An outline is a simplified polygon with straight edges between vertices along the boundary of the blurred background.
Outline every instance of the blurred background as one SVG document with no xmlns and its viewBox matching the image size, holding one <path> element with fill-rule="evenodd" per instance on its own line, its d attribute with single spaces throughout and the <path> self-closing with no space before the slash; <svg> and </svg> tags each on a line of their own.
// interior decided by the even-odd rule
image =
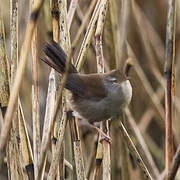
<svg viewBox="0 0 180 180">
<path fill-rule="evenodd" d="M 157 168 L 157 175 L 163 173 L 165 166 L 165 113 L 164 106 L 165 102 L 164 95 L 164 86 L 165 84 L 164 73 L 166 30 L 168 0 L 161 1 L 153 0 L 149 1 L 137 0 L 132 0 L 128 9 L 127 22 L 124 28 L 123 21 L 123 1 L 115 0 L 110 7 L 114 10 L 107 13 L 103 36 L 103 49 L 105 61 L 105 67 L 106 71 L 116 68 L 122 68 L 125 61 L 130 56 L 135 66 L 130 71 L 130 79 L 133 89 L 133 97 L 128 111 L 125 116 L 134 120 L 144 139 L 151 154 Z M 44 44 L 52 38 L 52 29 L 47 24 L 43 7 L 38 20 L 37 30 L 38 36 L 39 84 L 39 96 L 40 110 L 41 130 L 42 132 L 45 111 L 48 80 L 50 68 L 39 59 L 44 57 L 43 50 Z M 180 53 L 180 1 L 177 1 L 177 15 L 175 45 L 175 98 L 173 126 L 174 140 L 174 151 L 180 143 L 180 123 L 179 119 L 180 115 L 180 86 L 179 82 L 180 74 L 180 61 L 179 63 Z M 32 139 L 32 86 L 32 57 L 30 53 L 23 82 L 20 92 L 20 97 L 31 141 Z M 121 179 L 121 154 L 117 152 L 117 148 L 121 149 L 120 137 L 116 123 L 112 123 L 110 134 L 112 138 L 111 154 L 112 172 L 112 179 Z M 89 163 L 89 157 L 92 152 L 93 146 L 96 145 L 97 134 L 89 129 L 80 121 L 79 125 L 80 129 L 85 165 L 86 168 Z M 77 9 L 73 18 L 72 24 L 70 28 L 70 37 L 72 43 L 90 5 L 93 0 L 79 0 Z M 19 53 L 21 48 L 29 15 L 29 1 L 19 1 L 18 39 Z M 4 22 L 7 53 L 10 54 L 10 24 L 9 1 L 2 1 L 1 4 L 2 17 Z M 97 72 L 95 49 L 95 43 L 93 39 L 87 54 L 85 63 L 82 72 L 87 73 Z M 139 179 L 143 179 L 131 154 L 129 153 L 128 163 L 132 172 L 131 179 L 136 175 Z M 82 33 L 81 37 L 75 51 L 74 60 L 77 58 L 81 44 L 88 26 Z M 65 147 L 65 155 L 68 161 L 72 161 L 71 153 Z M 7 176 L 6 167 L 3 172 L 2 176 L 5 180 Z M 122 38 L 127 38 L 125 45 L 121 46 Z M 129 131 L 130 135 L 132 130 L 130 127 Z M 70 0 L 67 1 L 69 8 Z M 93 169 L 95 161 L 94 159 L 92 169 Z M 92 172 L 89 176 L 92 177 Z M 176 177 L 180 177 L 180 174 Z M 141 147 L 136 148 L 141 149 Z"/>
</svg>

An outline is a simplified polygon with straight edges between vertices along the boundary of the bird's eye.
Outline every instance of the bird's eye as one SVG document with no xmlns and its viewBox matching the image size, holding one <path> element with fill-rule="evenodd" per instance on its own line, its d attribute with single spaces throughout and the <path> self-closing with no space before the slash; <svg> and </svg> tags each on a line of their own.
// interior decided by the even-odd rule
<svg viewBox="0 0 180 180">
<path fill-rule="evenodd" d="M 117 83 L 117 79 L 114 77 L 109 77 L 109 81 L 114 82 L 112 83 Z"/>
</svg>

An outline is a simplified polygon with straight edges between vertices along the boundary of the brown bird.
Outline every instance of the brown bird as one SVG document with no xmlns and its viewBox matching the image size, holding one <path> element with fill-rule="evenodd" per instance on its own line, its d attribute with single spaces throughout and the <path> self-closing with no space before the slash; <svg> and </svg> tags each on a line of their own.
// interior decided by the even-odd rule
<svg viewBox="0 0 180 180">
<path fill-rule="evenodd" d="M 71 108 L 74 112 L 75 116 L 79 117 L 79 118 L 87 120 L 91 125 L 95 122 L 103 121 L 116 116 L 120 114 L 125 107 L 129 105 L 132 97 L 132 88 L 128 77 L 128 73 L 131 66 L 131 62 L 127 61 L 124 68 L 124 71 L 122 72 L 119 70 L 113 70 L 107 73 L 101 74 L 96 73 L 94 74 L 82 74 L 78 73 L 75 67 L 71 63 L 70 65 L 67 80 L 65 86 L 65 88 L 71 92 L 71 96 L 69 100 Z M 48 42 L 45 46 L 44 51 L 47 57 L 42 60 L 61 74 L 65 73 L 66 59 L 67 57 L 65 53 L 62 49 L 56 42 L 52 41 L 50 45 Z M 95 127 L 106 139 L 110 138 L 102 132 L 99 128 Z"/>
</svg>

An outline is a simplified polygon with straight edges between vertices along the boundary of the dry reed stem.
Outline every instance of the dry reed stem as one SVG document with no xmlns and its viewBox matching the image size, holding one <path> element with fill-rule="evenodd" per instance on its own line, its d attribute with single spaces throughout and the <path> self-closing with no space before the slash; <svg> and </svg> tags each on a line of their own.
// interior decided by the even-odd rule
<svg viewBox="0 0 180 180">
<path fill-rule="evenodd" d="M 103 179 L 106 180 L 110 180 L 111 178 L 111 163 L 110 148 L 110 144 L 108 142 L 104 141 L 102 142 L 103 148 Z M 102 122 L 102 128 L 104 132 L 105 130 L 105 132 L 109 137 L 110 132 L 109 134 L 109 124 L 108 120 Z"/>
<path fill-rule="evenodd" d="M 12 128 L 10 132 L 9 141 L 7 142 L 6 151 L 7 161 L 8 171 L 8 175 L 9 179 L 19 180 L 23 180 L 26 179 L 23 170 L 22 161 L 21 163 L 20 155 L 19 151 L 16 137 L 17 137 L 14 130 Z"/>
<path fill-rule="evenodd" d="M 125 128 L 123 124 L 121 123 L 123 122 L 120 122 L 119 127 L 122 132 L 123 130 L 123 133 L 125 140 L 124 142 L 126 142 L 129 149 L 133 156 L 134 157 L 136 158 L 138 166 L 139 166 L 142 171 L 144 176 L 145 176 L 146 179 L 152 179 L 152 178 L 148 170 L 139 154 L 134 144 Z"/>
<path fill-rule="evenodd" d="M 97 138 L 95 136 L 92 149 L 87 161 L 88 162 L 86 170 L 87 178 L 88 179 L 90 179 L 91 173 L 93 168 L 94 160 L 96 157 L 97 142 Z"/>
<path fill-rule="evenodd" d="M 9 87 L 8 70 L 8 66 L 6 56 L 5 42 L 4 25 L 1 15 L 1 8 L 0 11 L 0 43 L 0 107 L 2 111 L 2 114 L 4 117 L 6 108 L 8 106 L 9 96 Z"/>
<path fill-rule="evenodd" d="M 79 180 L 87 179 L 86 178 L 84 163 L 82 151 L 80 137 L 78 127 L 78 119 L 73 116 L 72 117 L 72 112 L 69 112 L 69 123 L 71 131 L 71 135 L 73 151 L 73 157 L 74 155 L 73 159 L 75 166 L 76 174 L 73 175 L 76 176 L 72 178 L 77 178 Z"/>
<path fill-rule="evenodd" d="M 85 172 L 83 159 L 82 154 L 81 145 L 80 140 L 76 140 L 75 142 L 74 140 L 74 154 L 75 158 L 76 170 L 77 180 L 85 180 L 86 178 Z"/>
<path fill-rule="evenodd" d="M 20 88 L 23 76 L 25 71 L 25 67 L 27 62 L 29 50 L 30 50 L 30 46 L 34 30 L 35 27 L 37 22 L 37 18 L 40 10 L 43 3 L 43 0 L 39 0 L 36 4 L 34 9 L 32 10 L 29 21 L 27 25 L 27 27 L 23 44 L 21 50 L 19 64 L 16 74 L 15 80 L 12 88 L 13 90 L 10 96 L 9 102 L 7 110 L 5 117 L 4 126 L 3 124 L 0 136 L 0 153 L 3 149 L 5 144 L 6 144 L 8 136 L 10 131 L 12 119 L 15 109 L 15 104 L 17 101 Z"/>
<path fill-rule="evenodd" d="M 78 4 L 78 0 L 71 0 L 71 1 L 68 12 L 67 17 L 67 21 L 68 31 L 70 29 L 72 22 L 76 9 L 76 8 Z"/>
<path fill-rule="evenodd" d="M 47 152 L 50 141 L 52 128 L 54 127 L 53 118 L 54 108 L 55 104 L 56 88 L 55 83 L 56 85 L 55 78 L 55 70 L 53 69 L 52 68 L 49 77 L 48 91 L 47 95 L 46 104 L 46 108 L 44 121 L 43 134 L 41 147 L 40 164 L 39 175 L 38 179 L 42 179 L 43 178 L 45 169 L 46 163 Z M 51 23 L 51 16 L 52 14 L 53 20 L 52 18 L 53 30 L 53 36 L 55 41 L 58 42 L 58 33 L 59 29 L 58 28 L 59 26 L 57 21 L 59 17 L 59 15 L 57 11 L 57 4 L 54 3 L 57 1 L 52 1 L 51 11 L 51 15 L 47 12 L 50 12 L 50 8 L 48 0 L 47 3 L 45 3 L 46 6 L 45 11 L 48 30 L 49 34 L 51 31 L 52 26 L 50 25 Z"/>
<path fill-rule="evenodd" d="M 123 0 L 122 3 L 121 18 L 121 22 L 119 26 L 120 33 L 119 43 L 118 55 L 119 59 L 116 62 L 116 68 L 120 69 L 121 68 L 124 61 L 126 57 L 126 48 L 127 32 L 129 19 L 130 9 L 131 1 L 129 0 Z M 124 139 L 121 131 L 120 136 L 120 153 L 122 165 L 121 164 L 122 175 L 123 176 L 121 176 L 123 180 L 129 180 L 130 178 L 129 170 L 128 165 L 128 154 L 127 149 L 125 145 Z M 123 122 L 125 119 L 124 112 L 122 118 L 123 118 Z"/>
<path fill-rule="evenodd" d="M 10 75 L 11 77 L 10 83 L 12 87 L 12 83 L 13 84 L 15 78 L 15 74 L 17 69 L 18 59 L 18 0 L 11 0 L 10 3 L 10 13 L 11 11 L 10 18 L 10 30 L 11 46 L 11 56 L 10 60 L 11 66 L 11 71 Z"/>
<path fill-rule="evenodd" d="M 104 73 L 104 61 L 102 45 L 102 36 L 104 24 L 105 22 L 106 14 L 109 2 L 108 0 L 102 0 L 100 6 L 99 15 L 96 29 L 95 36 L 96 44 L 96 48 L 95 46 L 96 51 L 97 67 L 98 73 Z M 110 180 L 111 178 L 111 170 L 110 153 L 110 145 L 108 142 L 104 141 L 102 142 L 103 148 L 103 179 Z M 107 119 L 105 122 L 101 122 L 101 126 L 103 131 L 106 131 L 107 135 L 109 135 L 109 124 Z"/>
<path fill-rule="evenodd" d="M 50 38 L 52 38 L 52 30 L 53 32 L 52 27 L 52 17 L 51 13 L 50 4 L 49 0 L 45 0 L 44 3 L 43 7 L 44 19 L 47 30 L 47 33 Z"/>
<path fill-rule="evenodd" d="M 74 139 L 74 141 L 72 141 L 72 145 L 74 158 L 73 158 L 75 162 L 74 163 L 76 167 L 72 170 L 74 174 L 76 169 L 76 174 L 74 178 L 77 176 L 77 179 L 85 179 L 85 175 L 83 158 L 81 146 L 79 135 L 79 131 L 77 119 L 74 118 L 74 116 L 71 120 L 73 121 L 71 122 L 70 123 L 70 118 L 69 120 L 70 126 L 71 124 L 72 122 L 72 127 L 71 128 L 72 130 L 75 129 L 77 133 L 77 138 Z M 68 48 L 69 50 L 71 46 L 70 40 L 69 27 L 71 26 L 70 23 L 68 28 L 68 23 L 67 6 L 66 1 L 63 1 L 63 2 L 59 4 L 59 9 L 61 10 L 60 25 L 61 23 L 60 30 L 60 43 L 62 47 L 63 47 L 65 52 L 68 52 Z M 69 106 L 68 105 L 64 105 L 63 112 L 65 114 L 67 110 L 67 112 L 71 111 Z M 73 8 L 68 10 L 71 15 L 74 12 L 70 12 L 76 10 Z M 70 96 L 69 95 L 66 91 L 66 96 Z M 72 49 L 69 51 L 73 51 L 73 49 Z M 71 131 L 71 135 L 73 132 Z M 70 117 L 72 117 L 71 115 Z M 72 21 L 71 22 L 72 24 Z"/>
<path fill-rule="evenodd" d="M 19 143 L 20 143 L 17 139 L 18 136 L 19 138 L 19 132 L 18 113 L 18 102 L 14 105 L 15 111 L 12 122 L 12 128 L 10 132 L 10 136 L 9 140 L 7 144 L 6 154 L 8 158 L 7 165 L 8 163 L 8 175 L 10 179 L 27 179 L 27 175 L 25 171 L 23 171 L 24 165 L 22 162 L 22 155 L 19 150 Z M 11 60 L 10 58 L 11 66 L 10 83 L 9 82 L 11 91 L 12 93 L 12 85 L 14 82 L 15 77 L 15 73 L 17 69 L 18 57 L 18 41 L 17 43 L 18 37 L 18 11 L 18 1 L 14 0 L 13 0 L 11 1 L 10 2 L 10 34 L 11 40 L 10 38 L 11 44 L 11 48 L 10 46 L 11 52 Z"/>
<path fill-rule="evenodd" d="M 71 47 L 70 36 L 67 24 L 67 2 L 63 0 L 64 1 L 59 1 L 59 10 L 61 13 L 60 12 L 59 23 L 60 27 L 59 32 L 60 33 L 59 36 L 59 43 L 62 47 L 66 54 L 67 54 L 71 51 L 70 49 Z"/>
<path fill-rule="evenodd" d="M 179 145 L 173 159 L 172 164 L 170 170 L 168 174 L 167 180 L 173 180 L 175 177 L 177 172 L 180 165 L 180 145 Z"/>
<path fill-rule="evenodd" d="M 159 171 L 154 161 L 148 148 L 142 135 L 141 134 L 141 133 L 130 111 L 128 110 L 130 109 L 125 109 L 125 112 L 128 117 L 128 121 L 130 125 L 130 128 L 133 129 L 133 130 L 135 134 L 137 139 L 136 140 L 142 148 L 145 155 L 147 159 L 147 161 L 146 161 L 148 165 L 149 168 L 150 166 L 153 175 L 155 176 L 155 180 L 159 175 Z"/>
<path fill-rule="evenodd" d="M 67 118 L 65 117 L 63 117 L 60 123 L 59 132 L 59 134 L 56 146 L 56 150 L 52 161 L 48 175 L 48 180 L 53 179 L 55 178 L 56 170 L 58 165 L 59 159 L 60 158 L 59 155 L 63 141 L 64 137 L 65 129 L 67 121 Z M 66 66 L 66 70 L 62 79 L 60 88 L 58 90 L 57 95 L 56 102 L 55 106 L 52 120 L 54 121 L 56 118 L 58 110 L 60 107 L 60 101 L 62 97 L 63 89 L 65 85 L 67 78 L 69 67 L 69 65 L 71 61 L 72 53 L 73 53 L 70 49 L 70 52 L 67 57 Z M 45 153 L 43 153 L 41 157 L 41 163 L 43 164 L 44 159 L 45 157 Z M 47 149 L 49 144 L 50 139 L 50 137 L 46 143 L 45 149 Z M 51 125 L 50 129 L 52 132 L 53 125 L 52 123 L 52 127 Z"/>
<path fill-rule="evenodd" d="M 34 161 L 34 170 L 35 180 L 37 180 L 38 175 L 39 171 L 39 167 L 40 151 L 40 146 L 41 142 L 40 135 L 40 122 L 39 107 L 39 103 L 38 96 L 39 98 L 38 91 L 39 90 L 38 83 L 38 67 L 37 50 L 37 26 L 34 31 L 34 35 L 33 35 L 31 47 L 32 51 L 32 65 L 33 77 L 32 94 L 32 108 L 33 126 L 33 143 Z M 33 4 L 32 5 L 33 7 Z"/>
<path fill-rule="evenodd" d="M 53 40 L 57 42 L 58 44 L 59 38 L 59 13 L 60 13 L 59 11 L 58 0 L 51 0 L 51 11 L 52 19 L 53 35 Z"/>
<path fill-rule="evenodd" d="M 57 42 L 58 44 L 59 38 L 59 12 L 60 14 L 59 10 L 58 1 L 56 0 L 51 0 L 51 11 L 52 19 L 53 35 L 53 40 Z M 58 136 L 58 122 L 60 121 L 61 117 L 61 112 L 59 111 L 61 111 L 59 108 L 58 112 L 58 116 L 56 117 L 58 117 L 56 121 L 54 123 L 54 129 L 52 141 L 52 156 L 54 156 L 55 151 L 56 147 L 56 143 Z M 55 87 L 59 86 L 59 83 L 57 83 L 56 73 L 54 69 L 52 67 L 51 69 L 51 73 L 53 73 L 52 77 L 55 78 L 53 82 L 55 83 Z M 59 167 L 58 165 L 56 175 L 56 180 L 59 180 L 60 176 Z M 54 88 L 54 93 L 56 93 L 56 88 Z M 64 162 L 62 161 L 61 160 L 60 164 L 62 163 L 63 166 Z M 62 151 L 61 154 L 62 156 Z M 59 115 L 60 113 L 60 117 Z"/>
<path fill-rule="evenodd" d="M 69 121 L 69 126 L 71 137 L 71 143 L 72 157 L 72 163 L 73 167 L 72 178 L 76 180 L 77 178 L 76 171 L 75 160 L 74 145 L 75 138 L 77 139 L 76 137 L 78 136 L 74 134 L 78 132 L 75 130 L 75 125 L 72 124 L 76 122 L 75 121 L 74 117 L 72 117 L 72 114 L 70 110 L 68 116 L 69 117 L 67 117 Z"/>
<path fill-rule="evenodd" d="M 64 139 L 64 135 L 67 122 L 67 118 L 65 117 L 65 113 L 60 122 L 60 124 L 58 138 L 56 144 L 56 148 L 51 164 L 48 175 L 47 179 L 49 180 L 53 180 L 55 178 L 57 170 L 58 165 L 60 158 L 60 156 L 59 155 L 62 148 L 63 141 Z M 61 92 L 61 97 L 62 95 L 62 90 Z M 63 76 L 63 78 L 62 81 L 64 78 Z M 61 87 L 60 89 L 62 89 Z"/>
<path fill-rule="evenodd" d="M 10 28 L 11 46 L 11 58 L 10 60 L 11 64 L 10 83 L 10 93 L 12 90 L 12 84 L 14 83 L 15 75 L 16 70 L 17 72 L 18 56 L 18 41 L 17 43 L 18 37 L 18 5 L 18 1 L 16 0 L 12 0 L 10 4 L 10 9 L 11 13 L 10 18 Z M 18 137 L 19 136 L 19 132 L 18 115 L 18 101 L 15 106 L 16 111 L 14 115 L 12 123 L 13 125 L 13 129 L 15 134 L 14 135 Z M 18 142 L 13 142 L 16 143 Z"/>
<path fill-rule="evenodd" d="M 80 68 L 81 70 L 83 64 L 84 64 L 86 53 L 87 55 L 87 51 L 90 45 L 90 43 L 94 34 L 96 22 L 99 15 L 100 5 L 101 0 L 99 0 L 97 3 L 92 16 L 90 21 L 84 38 L 81 46 L 77 60 L 75 66 L 76 66 L 78 71 L 80 71 Z M 74 47 L 76 46 L 71 46 Z"/>
<path fill-rule="evenodd" d="M 101 143 L 98 143 L 96 155 L 95 170 L 94 168 L 93 178 L 91 179 L 96 180 L 97 180 L 99 176 L 101 164 L 102 164 L 103 152 L 103 147 Z M 99 138 L 100 140 L 100 135 Z"/>
<path fill-rule="evenodd" d="M 25 120 L 21 104 L 19 101 L 19 111 L 18 109 L 19 116 L 18 114 L 19 118 L 19 127 L 20 141 L 21 139 L 20 145 L 20 149 L 19 147 L 23 161 L 24 166 L 26 167 L 32 164 L 33 164 L 33 157 L 30 141 L 28 134 L 28 133 Z"/>
<path fill-rule="evenodd" d="M 165 85 L 166 83 L 164 78 L 156 68 L 153 68 L 152 70 L 155 75 L 156 76 L 158 81 L 162 87 L 161 89 L 161 93 L 158 94 L 161 94 L 163 93 L 164 95 L 164 91 Z M 177 97 L 176 95 L 174 98 L 174 104 L 178 113 L 180 113 L 180 102 Z M 179 65 L 176 70 L 178 71 L 179 69 Z M 173 131 L 175 132 L 174 128 Z M 161 97 L 160 99 L 162 99 Z"/>
<path fill-rule="evenodd" d="M 165 98 L 165 103 L 166 121 L 165 119 L 166 125 L 166 135 L 165 139 L 166 149 L 166 153 L 165 157 L 166 161 L 166 169 L 168 173 L 169 174 L 174 152 L 173 151 L 173 140 L 172 123 L 173 119 L 172 118 L 172 98 L 173 78 L 174 74 L 173 74 L 175 54 L 175 36 L 176 16 L 176 1 L 174 0 L 169 0 L 168 7 L 167 25 L 166 30 L 166 52 L 165 57 L 164 74 L 166 79 Z"/>
<path fill-rule="evenodd" d="M 51 71 L 49 77 L 48 91 L 46 101 L 46 106 L 44 122 L 43 132 L 41 148 L 41 159 L 39 173 L 39 180 L 41 180 L 43 178 L 44 174 L 44 170 L 46 162 L 46 156 L 48 145 L 48 141 L 50 141 L 51 129 L 51 128 L 53 125 L 53 115 L 55 103 L 55 91 L 56 89 L 55 84 L 55 80 L 54 73 L 55 72 Z"/>
<path fill-rule="evenodd" d="M 82 21 L 82 23 L 78 30 L 78 31 L 72 44 L 72 48 L 74 48 L 77 44 L 78 43 L 79 43 L 80 38 L 82 34 L 82 33 L 84 30 L 88 22 L 88 18 L 89 19 L 92 12 L 97 2 L 97 0 L 92 0 L 92 1 L 89 8 L 88 8 L 87 12 L 84 17 Z"/>
<path fill-rule="evenodd" d="M 73 116 L 70 116 L 72 121 L 71 123 L 69 118 L 69 120 L 70 126 L 71 124 L 71 132 L 72 136 L 75 135 L 77 135 L 74 137 L 72 137 L 73 141 L 72 140 L 72 144 L 74 155 L 75 167 L 77 179 L 86 179 L 86 177 L 84 167 L 84 163 L 82 151 L 80 139 L 79 133 L 78 122 L 77 118 L 71 118 Z M 63 1 L 63 2 L 59 4 L 59 8 L 63 11 L 61 14 L 60 22 L 61 26 L 60 31 L 61 36 L 60 37 L 60 43 L 66 52 L 68 52 L 68 48 L 69 50 L 71 46 L 70 43 L 70 38 L 67 19 L 67 10 L 66 12 L 67 6 L 66 1 Z M 67 112 L 71 111 L 69 106 L 68 105 L 66 106 Z M 72 14 L 71 11 L 75 10 L 73 9 L 69 9 L 69 13 Z M 74 134 L 72 131 L 74 130 L 77 132 Z M 74 47 L 70 50 L 73 51 Z M 66 113 L 65 110 L 64 108 L 64 113 Z M 68 92 L 66 95 L 68 96 Z M 61 27 L 64 26 L 64 28 Z"/>
</svg>

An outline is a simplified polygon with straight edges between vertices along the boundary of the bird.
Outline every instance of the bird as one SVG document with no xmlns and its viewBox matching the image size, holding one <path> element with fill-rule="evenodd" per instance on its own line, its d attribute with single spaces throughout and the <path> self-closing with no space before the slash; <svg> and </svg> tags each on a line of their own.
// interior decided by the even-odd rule
<svg viewBox="0 0 180 180">
<path fill-rule="evenodd" d="M 70 95 L 68 99 L 70 106 L 74 113 L 74 115 L 81 119 L 85 119 L 91 125 L 107 139 L 109 138 L 104 132 L 94 125 L 94 123 L 110 119 L 117 116 L 121 113 L 123 109 L 129 105 L 132 98 L 132 88 L 131 84 L 129 80 L 129 70 L 132 65 L 132 61 L 126 61 L 123 71 L 119 69 L 115 69 L 105 73 L 101 73 L 83 74 L 78 72 L 74 65 L 70 62 L 67 79 L 65 86 L 65 88 L 70 91 Z M 62 75 L 66 72 L 66 64 L 67 56 L 61 47 L 54 40 L 44 46 L 44 52 L 47 57 L 40 59 L 43 61 Z"/>
</svg>

